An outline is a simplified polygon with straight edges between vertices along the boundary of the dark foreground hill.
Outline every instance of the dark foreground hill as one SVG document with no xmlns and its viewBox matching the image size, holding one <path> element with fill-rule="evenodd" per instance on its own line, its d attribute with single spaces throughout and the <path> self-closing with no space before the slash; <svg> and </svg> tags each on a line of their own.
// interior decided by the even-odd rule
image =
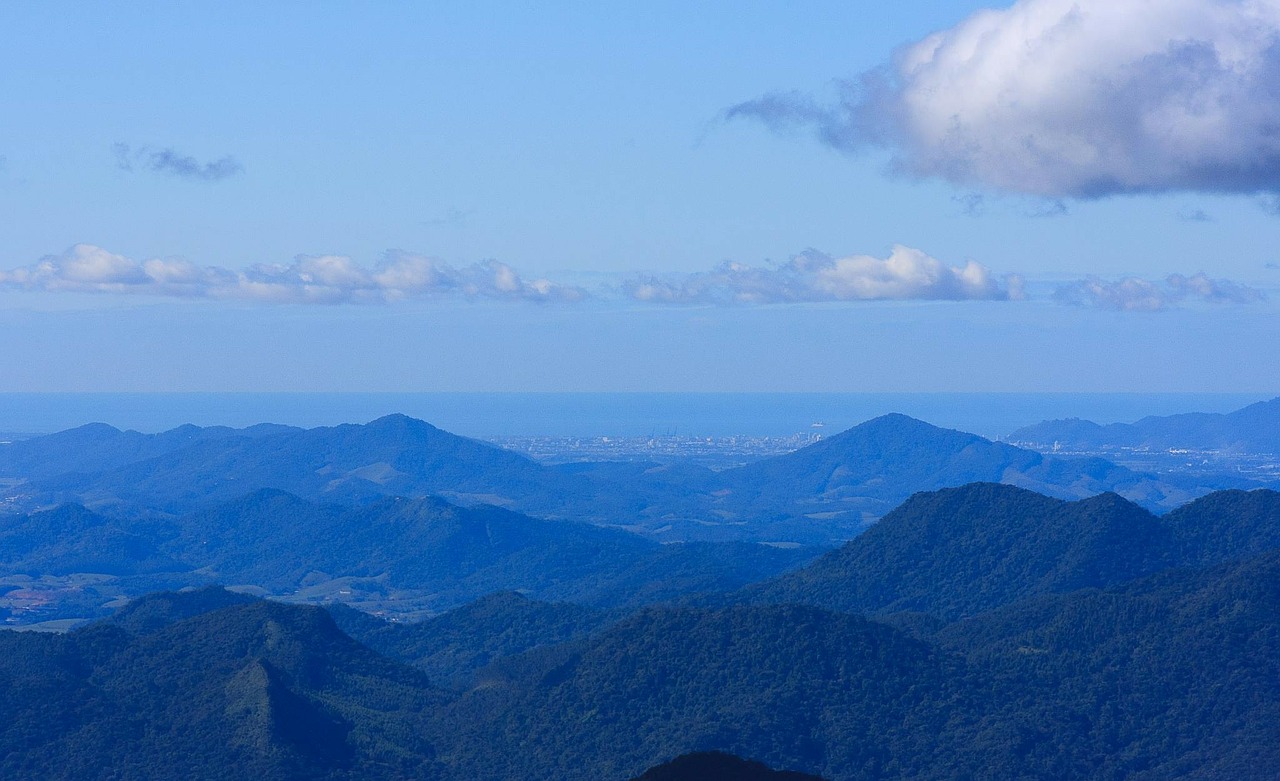
<svg viewBox="0 0 1280 781">
<path fill-rule="evenodd" d="M 84 437 L 82 429 L 19 442 L 26 454 L 0 455 L 0 478 L 28 481 L 6 490 L 27 506 L 74 501 L 114 515 L 146 514 L 155 509 L 174 516 L 262 489 L 282 490 L 312 501 L 360 505 L 384 497 L 437 495 L 464 505 L 488 503 L 535 515 L 621 527 L 664 541 L 786 541 L 820 545 L 848 539 L 913 493 L 977 481 L 1002 482 L 1073 500 L 1111 490 L 1150 508 L 1171 508 L 1207 491 L 1213 484 L 1172 484 L 1100 459 L 1059 458 L 936 427 L 901 415 L 886 415 L 798 451 L 720 473 L 687 464 L 643 464 L 546 467 L 514 453 L 446 432 L 420 421 L 395 414 L 369 423 L 303 430 L 277 427 L 238 430 L 185 428 L 154 436 L 112 430 L 110 453 L 100 455 L 93 447 L 81 454 L 61 439 Z"/>
<path fill-rule="evenodd" d="M 818 777 L 794 772 L 773 770 L 762 763 L 746 760 L 720 752 L 700 752 L 684 755 L 647 771 L 632 781 L 823 781 Z"/>
<path fill-rule="evenodd" d="M 1274 552 L 1204 570 L 1175 570 L 1107 591 L 1090 590 L 1020 602 L 948 627 L 938 636 L 941 645 L 965 652 L 972 662 L 1016 684 L 1016 691 L 994 720 L 1022 723 L 1034 754 L 1061 754 L 1063 745 L 1093 745 L 1096 755 L 1079 754 L 1061 777 L 1105 777 L 1135 779 L 1262 779 L 1274 774 L 1280 755 L 1276 742 L 1280 720 L 1280 552 Z"/>
<path fill-rule="evenodd" d="M 925 612 L 950 620 L 1034 595 L 1113 585 L 1167 568 L 1168 533 L 1157 517 L 1112 493 L 1070 503 L 1011 486 L 989 482 L 915 495 L 859 537 L 804 568 L 758 588 L 755 594 L 760 601 L 805 603 L 835 610 L 870 613 Z"/>
<path fill-rule="evenodd" d="M 911 639 L 887 627 L 841 615 L 792 607 L 647 612 L 553 654 L 542 652 L 495 670 L 489 684 L 449 707 L 449 724 L 483 722 L 480 732 L 456 735 L 448 750 L 473 776 L 499 779 L 615 777 L 646 754 L 718 749 L 835 779 L 905 778 L 1270 778 L 1280 756 L 1274 733 L 1280 697 L 1280 557 L 1267 555 L 1205 571 L 1156 575 L 1114 591 L 1084 591 L 1014 605 L 989 618 L 963 623 L 941 645 Z M 541 747 L 532 765 L 517 747 Z M 466 750 L 473 740 L 497 751 Z"/>
<path fill-rule="evenodd" d="M 885 556 L 879 575 L 952 620 L 914 621 L 899 612 L 880 619 L 796 604 L 646 608 L 616 620 L 582 608 L 539 604 L 511 594 L 494 596 L 417 627 L 394 628 L 339 611 L 342 625 L 389 653 L 444 671 L 455 689 L 436 688 L 425 675 L 350 639 L 325 612 L 208 590 L 148 597 L 125 608 L 114 620 L 60 635 L 0 633 L 0 777 L 131 781 L 156 778 L 489 779 L 493 781 L 629 779 L 687 752 L 720 751 L 836 781 L 979 778 L 1076 779 L 1272 779 L 1280 759 L 1280 551 L 1267 549 L 1274 503 L 1267 493 L 1208 497 L 1168 525 L 1113 496 L 1068 503 L 1001 486 L 981 485 L 920 496 L 896 528 L 910 541 L 937 538 L 937 578 L 912 579 L 927 557 Z M 964 578 L 970 558 L 992 566 L 990 582 Z M 1016 540 L 1017 517 L 1044 527 L 1039 537 Z M 981 534 L 982 505 L 991 508 L 992 535 Z M 953 538 L 944 520 L 963 517 Z"/>
<path fill-rule="evenodd" d="M 1161 518 L 1112 493 L 1068 503 L 1008 485 L 982 483 L 914 495 L 861 536 L 803 568 L 746 591 L 754 601 L 803 603 L 834 610 L 866 613 L 921 612 L 952 620 L 1033 596 L 1115 586 L 1174 567 L 1202 566 L 1245 557 L 1280 547 L 1280 494 L 1268 490 L 1219 492 L 1197 500 Z"/>
<path fill-rule="evenodd" d="M 329 608 L 336 622 L 347 634 L 383 654 L 422 670 L 434 682 L 447 686 L 468 686 L 476 671 L 502 658 L 516 655 L 535 648 L 559 644 L 580 638 L 610 623 L 617 618 L 618 611 L 605 611 L 568 603 L 549 603 L 532 600 L 516 592 L 498 592 L 440 615 L 415 623 L 390 623 L 340 604 Z"/>
<path fill-rule="evenodd" d="M 93 626 L 64 636 L 0 632 L 0 777 L 68 780 L 192 778 L 211 779 L 405 779 L 438 777 L 430 745 L 420 738 L 423 720 L 443 699 L 420 674 L 386 660 L 342 634 L 321 609 L 256 602 L 195 615 L 138 635 L 112 625 Z"/>
</svg>

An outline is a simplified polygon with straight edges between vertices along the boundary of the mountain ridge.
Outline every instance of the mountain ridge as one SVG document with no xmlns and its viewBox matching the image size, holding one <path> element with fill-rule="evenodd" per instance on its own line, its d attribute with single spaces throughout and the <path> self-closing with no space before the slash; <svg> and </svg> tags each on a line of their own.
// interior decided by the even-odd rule
<svg viewBox="0 0 1280 781">
<path fill-rule="evenodd" d="M 262 489 L 281 489 L 312 501 L 361 505 L 389 496 L 439 495 L 457 504 L 495 504 L 532 515 L 621 527 L 664 542 L 741 540 L 829 545 L 849 539 L 914 492 L 980 481 L 1005 482 L 1070 500 L 1113 490 L 1150 508 L 1169 509 L 1208 491 L 1208 487 L 1175 484 L 1098 459 L 1057 458 L 894 414 L 876 418 L 797 451 L 721 472 L 689 467 L 599 464 L 573 468 L 544 466 L 515 453 L 452 434 L 404 415 L 385 416 L 369 423 L 307 429 L 266 429 L 251 437 L 236 429 L 196 437 L 184 446 L 159 455 L 96 472 L 69 472 L 32 479 L 13 490 L 29 504 L 75 501 L 114 515 L 181 514 Z M 24 441 L 37 449 L 42 438 Z"/>
</svg>

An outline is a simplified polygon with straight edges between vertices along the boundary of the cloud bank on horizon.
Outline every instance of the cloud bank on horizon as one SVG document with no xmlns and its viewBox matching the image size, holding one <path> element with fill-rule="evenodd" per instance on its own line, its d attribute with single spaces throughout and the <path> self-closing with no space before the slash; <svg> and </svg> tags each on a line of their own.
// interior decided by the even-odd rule
<svg viewBox="0 0 1280 781">
<path fill-rule="evenodd" d="M 186 260 L 153 258 L 141 262 L 90 244 L 78 244 L 58 255 L 47 256 L 33 264 L 0 273 L 0 289 L 34 292 L 142 295 L 186 299 L 236 300 L 272 304 L 385 304 L 418 299 L 462 298 L 472 300 L 571 304 L 593 299 L 621 299 L 653 305 L 738 306 L 880 301 L 1017 301 L 1030 299 L 1025 281 L 1018 273 L 999 276 L 975 260 L 952 267 L 920 250 L 897 244 L 886 258 L 858 255 L 837 258 L 810 249 L 781 264 L 751 265 L 727 261 L 708 271 L 663 275 L 632 273 L 620 285 L 595 292 L 543 278 L 527 279 L 510 266 L 492 259 L 458 267 L 428 256 L 392 250 L 371 268 L 339 255 L 300 255 L 288 264 L 258 264 L 242 270 L 197 265 Z M 1057 303 L 1123 311 L 1161 311 L 1188 302 L 1219 304 L 1252 304 L 1269 300 L 1263 290 L 1199 273 L 1189 277 L 1175 273 L 1158 282 L 1129 276 L 1114 282 L 1092 277 L 1056 287 L 1051 296 Z"/>
<path fill-rule="evenodd" d="M 381 303 L 416 298 L 455 296 L 478 299 L 541 301 L 577 301 L 587 294 L 579 288 L 556 284 L 544 279 L 526 280 L 505 264 L 493 260 L 457 267 L 425 256 L 393 251 L 371 270 L 342 255 L 299 256 L 290 264 L 259 264 L 243 270 L 197 265 L 182 259 L 153 259 L 138 261 L 89 244 L 77 244 L 60 255 L 47 256 L 35 264 L 0 273 L 0 287 L 34 291 L 125 294 L 302 304 Z"/>
<path fill-rule="evenodd" d="M 901 49 L 890 64 L 842 84 L 842 97 L 831 106 L 802 93 L 776 93 L 729 108 L 726 117 L 756 119 L 777 130 L 810 128 L 828 146 L 850 153 L 876 147 L 889 150 L 894 171 L 914 178 L 938 178 L 960 185 L 1049 198 L 1099 198 L 1113 195 L 1181 191 L 1235 194 L 1280 192 L 1280 5 L 1272 0 L 1021 0 L 1007 9 L 980 11 L 959 24 Z"/>
<path fill-rule="evenodd" d="M 640 276 L 622 286 L 626 295 L 637 301 L 674 304 L 752 304 L 883 300 L 1003 300 L 1023 298 L 1022 279 L 1016 275 L 1008 275 L 1002 284 L 988 268 L 971 260 L 962 267 L 949 266 L 919 250 L 897 244 L 885 260 L 865 255 L 834 258 L 810 249 L 778 266 L 763 267 L 727 262 L 713 270 L 667 278 Z"/>
<path fill-rule="evenodd" d="M 1261 290 L 1227 280 L 1213 279 L 1202 273 L 1189 276 L 1173 274 L 1158 282 L 1135 277 L 1128 277 L 1115 281 L 1108 281 L 1095 277 L 1060 286 L 1055 290 L 1054 299 L 1060 303 L 1118 311 L 1162 311 L 1188 300 L 1219 304 L 1252 304 L 1267 300 L 1267 295 Z"/>
</svg>

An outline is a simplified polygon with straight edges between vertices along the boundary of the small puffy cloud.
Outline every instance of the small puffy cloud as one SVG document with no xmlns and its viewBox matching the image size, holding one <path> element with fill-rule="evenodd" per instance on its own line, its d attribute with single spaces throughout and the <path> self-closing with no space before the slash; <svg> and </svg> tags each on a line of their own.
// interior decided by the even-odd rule
<svg viewBox="0 0 1280 781">
<path fill-rule="evenodd" d="M 49 256 L 32 265 L 0 273 L 0 288 L 58 292 L 126 293 L 178 297 L 292 303 L 375 303 L 444 296 L 515 301 L 579 301 L 587 296 L 584 290 L 543 279 L 526 280 L 509 266 L 492 260 L 460 267 L 422 256 L 392 252 L 373 268 L 365 268 L 346 256 L 300 256 L 289 264 L 260 264 L 241 270 L 198 266 L 182 259 L 153 259 L 137 261 L 88 244 L 79 244 L 56 256 Z"/>
<path fill-rule="evenodd" d="M 1118 311 L 1161 311 L 1190 300 L 1213 304 L 1249 304 L 1265 301 L 1267 297 L 1263 291 L 1228 280 L 1212 279 L 1202 272 L 1189 277 L 1179 274 L 1170 275 L 1160 282 L 1133 277 L 1110 281 L 1094 277 L 1058 287 L 1053 297 L 1060 303 Z"/>
<path fill-rule="evenodd" d="M 225 156 L 216 160 L 202 162 L 191 156 L 183 155 L 171 148 L 157 149 L 145 146 L 134 150 L 128 144 L 118 143 L 112 147 L 119 169 L 132 172 L 135 167 L 180 178 L 197 181 L 216 182 L 242 172 L 244 167 L 232 157 Z"/>
<path fill-rule="evenodd" d="M 891 151 L 893 169 L 907 175 L 1048 198 L 1094 198 L 1126 193 L 1182 191 L 1254 193 L 1280 191 L 1280 4 L 1271 0 L 1022 0 L 1005 9 L 980 11 L 959 24 L 901 49 L 891 63 L 843 84 L 841 97 L 827 106 L 797 92 L 773 94 L 729 108 L 727 117 L 756 119 L 778 130 L 811 129 L 826 144 L 851 153 L 875 146 Z"/>
<path fill-rule="evenodd" d="M 1007 300 L 1021 292 L 1021 279 L 1008 277 L 1003 285 L 986 267 L 972 261 L 961 267 L 949 266 L 917 249 L 896 245 L 888 257 L 883 259 L 863 255 L 835 258 L 810 250 L 780 265 L 762 267 L 728 262 L 711 271 L 673 277 L 644 276 L 628 281 L 622 288 L 629 297 L 638 301 L 675 304 L 750 304 L 882 300 Z"/>
</svg>

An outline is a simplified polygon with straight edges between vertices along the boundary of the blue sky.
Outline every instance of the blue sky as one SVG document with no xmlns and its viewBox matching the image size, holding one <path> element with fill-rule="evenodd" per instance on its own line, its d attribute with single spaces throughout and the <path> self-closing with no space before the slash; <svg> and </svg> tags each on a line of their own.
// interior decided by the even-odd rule
<svg viewBox="0 0 1280 781">
<path fill-rule="evenodd" d="M 8 345 L 0 391 L 116 390 L 1201 391 L 1269 393 L 1280 385 L 1277 308 L 1280 159 L 1268 131 L 1280 117 L 1275 4 L 1237 0 L 1031 1 L 1009 6 L 970 2 L 642 3 L 7 4 L 0 8 L 0 212 L 0 328 Z"/>
</svg>

